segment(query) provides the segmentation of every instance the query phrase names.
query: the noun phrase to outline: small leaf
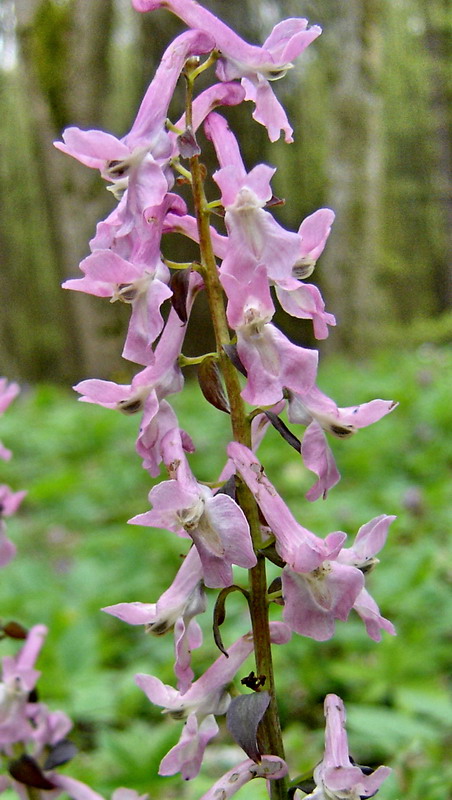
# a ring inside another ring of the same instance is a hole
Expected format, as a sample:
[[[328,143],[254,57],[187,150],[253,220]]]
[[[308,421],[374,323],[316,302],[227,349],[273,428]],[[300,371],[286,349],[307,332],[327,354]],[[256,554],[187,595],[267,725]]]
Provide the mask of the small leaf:
[[[248,756],[250,758],[259,764],[261,754],[258,747],[257,740],[257,730],[260,723],[270,702],[270,696],[268,692],[264,691],[251,694],[241,695],[232,699],[226,717],[227,725],[228,729],[235,740]]]
[[[282,581],[281,577],[276,577],[271,583],[268,588],[268,594],[270,595],[278,592],[282,592]],[[279,605],[284,605],[284,600],[282,596],[275,598],[271,598],[271,601]]]
[[[43,767],[44,770],[49,770],[66,763],[72,759],[77,754],[78,750],[74,743],[67,739],[62,739],[53,745],[47,757]]]
[[[9,772],[12,777],[19,782],[27,786],[45,790],[53,790],[55,787],[46,777],[35,760],[27,754],[23,754],[17,759],[9,763]]]
[[[191,272],[191,268],[185,269],[177,270],[172,274],[169,285],[173,293],[171,300],[172,306],[183,323],[185,324],[188,320],[187,307],[187,300],[189,288],[189,280]]]
[[[236,499],[236,486],[235,475],[232,475],[214,494],[226,494],[234,500]]]
[[[286,564],[281,558],[277,552],[274,543],[260,550],[259,553],[266,557],[267,559],[281,568],[284,568]]]
[[[214,609],[213,616],[213,629],[214,641],[221,652],[227,657],[229,657],[228,653],[224,647],[219,628],[223,623],[226,617],[225,608],[226,597],[233,591],[240,591],[248,600],[248,593],[240,587],[236,585],[232,585],[223,589],[222,589],[217,598]]]
[[[3,631],[5,635],[11,638],[15,639],[19,639],[23,640],[27,638],[28,632],[26,628],[19,623],[14,621],[10,621],[3,626]]]
[[[267,200],[266,207],[268,208],[285,205],[286,202],[285,199],[278,198],[277,196],[273,195],[272,196],[268,202]]]
[[[301,443],[299,439],[295,436],[281,419],[275,413],[268,411],[264,411],[265,415],[273,426],[288,443],[291,446],[299,453],[301,453]]]
[[[204,396],[208,402],[219,410],[230,413],[229,403],[222,384],[220,371],[217,360],[212,356],[207,356],[200,364],[198,370],[198,379],[201,390]]]
[[[306,794],[310,794],[315,790],[316,786],[315,782],[312,778],[312,771],[308,777],[306,772],[305,774],[299,776],[292,781],[291,780],[290,786],[287,793],[287,797],[291,800],[294,798],[296,790],[300,790]]]
[[[238,354],[236,345],[231,344],[229,345],[223,345],[223,349],[230,360],[237,370],[247,378],[247,371],[242,363]]]

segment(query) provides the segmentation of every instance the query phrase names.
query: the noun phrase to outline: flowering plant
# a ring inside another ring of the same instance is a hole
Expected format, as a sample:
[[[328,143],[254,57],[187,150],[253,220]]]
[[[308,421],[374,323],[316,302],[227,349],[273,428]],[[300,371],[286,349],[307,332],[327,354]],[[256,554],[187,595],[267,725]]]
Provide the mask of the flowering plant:
[[[348,755],[343,702],[333,693],[325,699],[326,739],[324,758],[313,771],[310,785],[289,780],[275,691],[272,646],[287,643],[293,633],[323,642],[334,635],[336,620],[346,621],[354,609],[375,641],[395,631],[365,587],[365,575],[376,563],[394,517],[383,514],[361,525],[353,544],[346,546],[346,533],[336,530],[322,537],[297,522],[255,453],[269,425],[276,427],[286,445],[295,447],[316,479],[306,496],[312,502],[326,495],[341,479],[326,435],[344,439],[389,413],[396,403],[380,399],[343,409],[317,388],[318,352],[290,341],[274,324],[275,300],[292,317],[312,320],[314,337],[324,340],[335,321],[316,286],[307,282],[326,244],[335,215],[331,209],[321,208],[302,221],[297,231],[286,231],[271,214],[273,168],[263,163],[246,170],[235,135],[217,108],[253,102],[253,118],[267,129],[270,140],[292,141],[292,128],[271,86],[322,32],[304,19],[289,19],[277,24],[262,46],[251,45],[194,0],[132,0],[140,13],[166,7],[189,27],[167,47],[129,133],[120,139],[106,132],[70,127],[56,147],[99,172],[119,202],[90,241],[91,254],[81,262],[82,277],[66,281],[64,287],[132,305],[123,357],[138,366],[130,385],[91,378],[76,385],[80,400],[141,417],[136,448],[146,470],[155,479],[164,468],[167,476],[148,493],[151,509],[133,516],[131,524],[163,529],[180,538],[184,559],[170,587],[152,602],[117,603],[102,610],[158,636],[173,632],[176,687],[163,684],[156,675],[138,674],[135,681],[151,702],[182,723],[180,740],[161,761],[160,774],[193,779],[200,770],[206,747],[219,731],[217,718],[226,715],[228,729],[247,757],[216,782],[203,800],[232,797],[249,779],[264,778],[271,798],[288,798],[299,792],[327,800],[373,796],[390,770],[385,766],[374,770],[356,765]],[[34,662],[45,630],[40,626],[29,633],[22,652],[4,665],[4,740],[6,748],[29,741],[35,783],[24,770],[23,761],[10,773],[17,784],[95,800],[96,793],[73,780],[56,775],[41,757],[43,744],[54,749],[68,730],[67,718],[55,720],[29,699],[36,677]],[[231,440],[225,448],[225,469],[205,485],[191,471],[189,456],[196,444],[182,428],[168,398],[184,388],[183,368],[196,364],[203,397],[231,419]],[[202,291],[207,297],[216,344],[215,352],[188,358],[181,352],[194,301]],[[202,645],[202,632],[196,617],[206,611],[206,589],[218,589],[212,631],[221,655],[196,679],[191,653]],[[239,591],[248,607],[249,624],[234,644],[225,648],[220,631],[229,593]],[[199,261],[178,264],[161,255],[161,237],[177,232],[199,243]],[[212,176],[218,195],[207,199],[200,144],[202,131],[213,146],[219,166]],[[167,119],[169,105],[180,75],[186,82],[186,103],[176,124]],[[241,682],[250,691],[233,696],[229,686],[252,653],[256,668]],[[196,95],[197,77],[214,67],[217,81]],[[176,190],[181,182],[192,187],[192,213]],[[290,424],[305,426],[302,441],[281,418],[285,411]],[[281,572],[269,585],[267,566],[271,561]],[[8,494],[3,507],[14,510],[19,501]],[[269,608],[281,609],[281,619],[269,621]],[[120,789],[126,799],[136,797],[132,790]],[[225,223],[212,226],[212,214]]]

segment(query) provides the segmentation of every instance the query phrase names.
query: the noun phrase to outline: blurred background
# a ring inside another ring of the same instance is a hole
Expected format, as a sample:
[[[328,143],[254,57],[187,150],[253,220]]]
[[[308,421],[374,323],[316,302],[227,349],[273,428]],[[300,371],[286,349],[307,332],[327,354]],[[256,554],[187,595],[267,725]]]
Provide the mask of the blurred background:
[[[315,276],[338,323],[325,348],[361,356],[380,347],[412,347],[427,341],[441,344],[451,335],[451,272],[450,127],[451,120],[450,39],[452,25],[448,0],[236,0],[211,0],[206,4],[253,42],[262,42],[273,25],[284,16],[305,16],[325,30],[282,81],[273,84],[295,129],[295,143],[270,145],[264,128],[252,121],[249,106],[227,114],[239,135],[248,169],[262,160],[278,166],[273,188],[276,195],[289,201],[275,212],[285,226],[297,230],[302,218],[325,204],[336,210],[336,222]],[[0,372],[23,381],[49,380],[68,384],[88,375],[106,376],[125,368],[118,356],[129,309],[59,289],[64,278],[78,276],[78,262],[88,254],[88,244],[97,223],[115,203],[98,174],[52,148],[67,125],[110,130],[120,136],[127,132],[165,45],[183,26],[166,10],[142,15],[131,11],[129,0],[4,0],[0,4],[1,202],[0,235],[1,280]],[[309,325],[288,332],[309,342]],[[173,120],[180,114],[181,98],[175,99]]]
[[[262,42],[275,23],[286,16],[305,16],[325,30],[274,89],[288,110],[296,143],[270,145],[265,130],[252,121],[249,107],[226,112],[240,138],[247,167],[263,161],[277,166],[273,192],[288,202],[274,210],[282,224],[296,231],[302,218],[325,205],[336,210],[336,222],[314,276],[339,324],[321,346],[320,387],[344,407],[380,396],[401,402],[393,414],[349,440],[331,442],[343,478],[324,502],[309,504],[303,499],[314,478],[272,428],[263,444],[262,458],[271,477],[303,524],[321,536],[340,528],[353,537],[362,524],[380,513],[397,514],[378,568],[368,583],[384,614],[395,623],[399,636],[371,642],[357,617],[338,625],[335,638],[322,644],[298,637],[277,653],[281,708],[292,769],[307,770],[321,758],[323,744],[323,696],[334,691],[346,700],[352,752],[359,763],[389,763],[395,771],[380,793],[387,800],[444,800],[452,792],[450,536],[452,405],[450,401],[452,280],[450,258],[450,44],[452,20],[446,0],[207,0],[203,3],[253,42]],[[209,751],[203,772],[194,784],[155,777],[160,759],[179,737],[180,725],[160,716],[132,682],[135,671],[149,672],[172,684],[172,636],[154,639],[99,612],[101,606],[122,601],[154,602],[168,585],[180,561],[180,541],[171,534],[125,525],[128,518],[147,509],[150,481],[134,451],[137,421],[98,407],[78,404],[68,387],[87,376],[126,381],[136,369],[119,358],[130,309],[59,288],[63,279],[76,276],[97,223],[114,204],[99,175],[56,151],[51,144],[67,125],[108,130],[120,136],[127,132],[165,46],[183,27],[166,11],[137,15],[124,0],[0,0],[0,261],[0,373],[20,382],[24,391],[0,421],[0,438],[15,454],[2,468],[1,480],[29,494],[7,529],[20,553],[1,575],[0,616],[30,625],[45,621],[51,632],[40,660],[42,700],[73,715],[79,755],[65,770],[108,795],[120,784],[151,792],[151,798],[195,800],[240,757],[224,730]],[[198,447],[190,462],[199,479],[210,480],[221,470],[229,421],[202,401],[196,382],[189,382],[185,393],[175,398],[176,411]],[[225,641],[232,642],[248,624],[242,603],[232,596],[224,629]],[[217,655],[209,627],[215,592],[211,592],[204,624],[206,647],[193,658],[197,676]],[[186,352],[200,353],[211,334],[201,304]],[[292,338],[313,347],[309,324],[277,319]],[[247,800],[266,796],[255,781],[246,791]],[[170,109],[173,121],[180,115],[181,93]],[[2,653],[15,651],[14,643],[3,641]],[[174,255],[170,240],[162,245]]]

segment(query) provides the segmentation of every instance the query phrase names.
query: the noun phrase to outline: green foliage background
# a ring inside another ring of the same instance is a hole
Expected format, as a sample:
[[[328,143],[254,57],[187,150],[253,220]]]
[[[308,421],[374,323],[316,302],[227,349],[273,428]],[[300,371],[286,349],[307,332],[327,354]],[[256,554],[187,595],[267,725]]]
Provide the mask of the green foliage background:
[[[358,763],[389,763],[395,770],[381,792],[382,800],[444,800],[452,788],[450,758],[452,705],[448,691],[451,639],[450,549],[447,518],[450,484],[452,406],[445,378],[452,370],[451,352],[425,345],[412,354],[382,353],[371,362],[353,363],[335,358],[323,361],[319,385],[343,406],[380,396],[397,399],[401,405],[386,419],[345,442],[331,442],[343,477],[326,500],[310,504],[303,498],[313,479],[300,460],[272,428],[259,451],[270,477],[285,496],[300,521],[321,536],[340,528],[353,537],[360,525],[379,513],[397,514],[379,564],[368,584],[382,611],[397,626],[397,638],[385,635],[381,644],[369,640],[358,617],[337,625],[336,637],[322,644],[296,636],[275,654],[280,704],[292,774],[308,770],[321,758],[323,745],[323,697],[328,691],[340,694],[346,702],[351,750]],[[172,636],[156,639],[99,611],[102,606],[122,601],[154,601],[169,584],[180,561],[181,541],[172,534],[125,524],[132,515],[147,510],[150,482],[133,450],[138,419],[76,402],[76,398],[47,385],[24,391],[1,420],[1,439],[15,452],[11,462],[2,465],[2,481],[30,491],[19,513],[8,522],[8,530],[18,547],[18,557],[1,573],[0,612],[4,621],[13,618],[28,626],[41,621],[49,626],[49,636],[39,662],[41,700],[72,715],[75,725],[72,737],[81,752],[64,770],[108,796],[119,784],[150,792],[151,798],[197,798],[242,756],[223,731],[210,747],[200,778],[181,786],[180,778],[156,778],[160,759],[179,736],[180,724],[162,717],[133,683],[134,672],[149,672],[172,684]],[[183,425],[194,438],[198,451],[189,459],[198,477],[209,480],[221,470],[229,420],[205,404],[195,382],[174,400]],[[232,595],[223,632],[227,644],[249,628],[242,600]],[[193,654],[197,675],[217,656],[210,629],[214,592],[209,591],[210,605],[203,621],[206,646]],[[266,796],[258,781],[242,793],[252,800]],[[1,641],[1,655],[16,649],[14,643]]]

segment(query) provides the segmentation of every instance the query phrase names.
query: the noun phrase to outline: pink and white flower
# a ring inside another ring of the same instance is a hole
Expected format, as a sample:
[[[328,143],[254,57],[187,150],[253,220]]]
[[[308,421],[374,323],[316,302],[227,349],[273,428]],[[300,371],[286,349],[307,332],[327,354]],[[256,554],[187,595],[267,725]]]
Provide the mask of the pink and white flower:
[[[136,11],[146,12],[165,7],[185,22],[189,27],[203,31],[211,35],[219,52],[216,74],[222,82],[240,78],[246,91],[246,99],[255,102],[254,119],[266,127],[271,141],[275,141],[279,138],[281,129],[284,133],[286,142],[292,142],[292,129],[283,108],[273,93],[269,82],[282,78],[292,66],[292,60],[298,57],[321,32],[321,28],[315,25],[308,28],[308,20],[300,18],[287,19],[276,25],[261,47],[250,45],[213,14],[193,0],[131,0]]]
[[[349,755],[347,736],[345,726],[345,710],[343,702],[337,695],[329,694],[325,699],[325,710],[326,724],[324,757],[314,770],[313,777],[316,784],[314,791],[307,795],[305,800],[343,800],[347,798],[351,800],[357,800],[374,796],[392,770],[385,766],[378,767],[375,771],[364,769],[354,764]]]

